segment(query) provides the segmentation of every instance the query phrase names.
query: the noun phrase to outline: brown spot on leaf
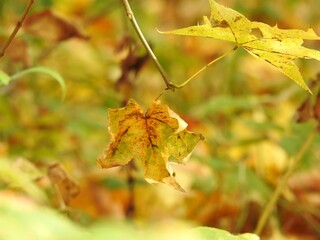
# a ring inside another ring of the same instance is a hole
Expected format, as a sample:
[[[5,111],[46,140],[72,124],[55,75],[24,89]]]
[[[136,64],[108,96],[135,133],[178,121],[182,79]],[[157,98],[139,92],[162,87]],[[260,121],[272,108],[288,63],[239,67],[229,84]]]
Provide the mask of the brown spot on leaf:
[[[234,22],[236,22],[242,19],[242,17],[241,16],[237,16],[234,20]]]
[[[229,28],[230,26],[226,20],[222,20],[224,21],[218,22],[216,26],[218,27],[225,28]]]
[[[250,34],[254,36],[258,39],[262,38],[263,36],[263,35],[260,29],[258,28],[253,28],[252,27],[251,32]]]

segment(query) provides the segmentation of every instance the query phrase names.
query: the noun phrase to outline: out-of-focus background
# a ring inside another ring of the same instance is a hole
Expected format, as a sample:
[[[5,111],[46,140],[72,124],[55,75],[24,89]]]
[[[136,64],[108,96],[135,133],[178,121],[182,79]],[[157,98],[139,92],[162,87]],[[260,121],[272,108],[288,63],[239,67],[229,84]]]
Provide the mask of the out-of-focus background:
[[[308,98],[320,116],[320,109],[316,102],[320,79],[320,63],[313,60],[301,60],[297,62],[302,74],[315,93],[313,97],[270,65],[239,50],[209,67],[181,90],[166,91],[160,100],[167,104],[189,124],[188,130],[204,134],[206,140],[197,146],[188,162],[184,165],[175,167],[176,178],[187,191],[183,194],[163,185],[149,185],[138,173],[133,183],[129,181],[126,167],[103,170],[97,166],[96,159],[108,145],[109,137],[107,130],[107,109],[122,107],[128,99],[133,98],[146,109],[165,88],[162,78],[146,54],[126,17],[120,0],[36,0],[23,26],[0,62],[1,71],[13,75],[25,69],[36,66],[45,66],[57,72],[64,78],[67,89],[65,100],[61,100],[61,89],[58,83],[48,75],[40,73],[28,74],[0,88],[0,240],[5,224],[17,231],[14,219],[24,217],[29,224],[35,219],[51,220],[42,212],[30,212],[26,210],[46,205],[60,212],[77,224],[86,226],[104,219],[124,220],[130,217],[140,221],[183,220],[194,224],[221,228],[234,233],[253,232],[264,207],[285,171],[309,135],[317,129],[316,116],[308,120],[309,112],[297,111]],[[202,16],[210,14],[208,0],[157,0],[151,1],[135,0],[130,2],[141,29],[170,78],[180,84],[206,64],[233,47],[230,43],[203,38],[162,35],[157,30],[165,31],[202,23]],[[317,135],[290,179],[263,233],[264,239],[320,239],[320,139]],[[283,28],[295,28],[307,30],[310,26],[320,35],[320,0],[291,0],[275,1],[259,0],[241,1],[222,0],[218,2],[238,11],[251,20],[260,21]],[[0,46],[7,39],[26,8],[27,0],[0,0]],[[304,46],[320,50],[320,41],[305,41]],[[20,210],[10,212],[14,207]]]

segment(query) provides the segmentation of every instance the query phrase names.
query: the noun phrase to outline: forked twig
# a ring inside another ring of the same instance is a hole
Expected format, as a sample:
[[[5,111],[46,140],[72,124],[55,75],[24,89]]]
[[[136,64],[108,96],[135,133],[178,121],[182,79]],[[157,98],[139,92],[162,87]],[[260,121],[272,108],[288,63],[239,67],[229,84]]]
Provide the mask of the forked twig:
[[[7,49],[15,37],[22,25],[25,20],[25,19],[31,8],[35,0],[29,0],[29,3],[23,15],[20,20],[17,24],[15,28],[7,40],[4,44],[0,51],[0,57],[1,59],[4,55]]]
[[[216,62],[220,60],[229,54],[237,49],[237,46],[235,47],[231,50],[219,57],[210,62],[181,84],[176,84],[172,81],[170,81],[169,77],[156,57],[141,31],[139,26],[135,18],[132,10],[128,1],[129,0],[122,0],[127,15],[140,40],[145,48],[148,54],[151,58],[155,64],[163,79],[166,85],[166,90],[173,90],[182,88],[203,71],[211,65]],[[164,93],[162,92],[158,98]]]
[[[124,7],[125,7],[126,13],[136,32],[139,38],[142,43],[148,54],[151,58],[155,64],[161,75],[165,83],[167,88],[172,88],[172,83],[171,83],[167,74],[157,59],[150,46],[149,45],[140,29],[140,28],[135,18],[132,10],[128,1],[129,0],[122,0]]]

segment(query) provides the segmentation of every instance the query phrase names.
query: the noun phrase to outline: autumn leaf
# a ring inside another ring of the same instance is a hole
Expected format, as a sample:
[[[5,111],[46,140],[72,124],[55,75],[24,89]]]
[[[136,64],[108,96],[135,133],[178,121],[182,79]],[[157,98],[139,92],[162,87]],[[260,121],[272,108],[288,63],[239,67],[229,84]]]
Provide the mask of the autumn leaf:
[[[124,166],[134,159],[137,165],[145,169],[145,179],[149,182],[161,182],[172,186],[178,190],[184,191],[175,180],[170,167],[169,157],[172,156],[175,162],[182,163],[187,156],[191,153],[197,143],[202,139],[201,135],[191,133],[186,130],[187,124],[166,105],[162,104],[158,101],[155,101],[145,114],[142,109],[134,100],[130,100],[124,108],[108,110],[109,122],[109,131],[112,141],[101,157],[97,160],[99,165],[103,168],[108,168],[116,166]]]
[[[65,207],[65,205],[69,202],[71,198],[73,198],[79,194],[80,190],[79,186],[71,179],[70,178],[67,173],[60,164],[56,163],[54,164],[49,166],[48,169],[48,176],[51,182],[54,186],[56,191],[57,191],[58,198],[62,198],[58,200],[60,200],[61,207]]]
[[[193,229],[192,228],[191,232],[199,235],[201,240],[215,240],[213,239],[221,240],[257,240],[261,239],[257,235],[250,233],[246,233],[238,235],[234,235],[224,230],[219,229],[215,228],[205,227],[197,227]]]
[[[72,38],[88,39],[88,37],[82,33],[82,31],[74,24],[70,22],[56,13],[50,10],[47,10],[34,14],[27,18],[24,24],[25,31],[29,33],[49,41],[54,42],[60,42]]]
[[[264,60],[275,67],[281,72],[293,80],[299,85],[311,93],[311,91],[304,81],[298,68],[293,61],[300,58],[320,60],[320,52],[316,50],[306,48],[302,46],[304,40],[320,40],[320,37],[310,28],[306,31],[294,29],[280,29],[276,26],[272,27],[266,24],[249,20],[245,16],[234,10],[221,5],[217,3],[213,0],[209,0],[211,9],[211,14],[210,18],[204,16],[204,25],[193,26],[166,32],[164,34],[170,34],[196,36],[207,37],[219,40],[223,40],[232,42],[238,47],[242,47],[251,54],[256,57]]]

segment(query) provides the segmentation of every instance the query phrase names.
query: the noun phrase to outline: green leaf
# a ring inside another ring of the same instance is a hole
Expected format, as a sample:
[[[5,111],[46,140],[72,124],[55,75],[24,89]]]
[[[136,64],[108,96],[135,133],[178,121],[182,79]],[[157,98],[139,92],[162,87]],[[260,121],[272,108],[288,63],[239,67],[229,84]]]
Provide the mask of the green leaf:
[[[196,145],[200,140],[204,140],[203,136],[201,134],[197,134],[190,132],[186,129],[180,132],[181,133],[174,134],[169,138],[167,143],[166,145],[166,149],[169,156],[171,155],[176,161],[176,162],[181,163],[187,159],[190,154],[193,150]]]
[[[102,156],[97,160],[99,165],[104,168],[108,168],[116,166],[122,166],[127,164],[133,159],[141,166],[145,168],[145,179],[150,182],[160,182],[168,184],[181,191],[183,190],[174,178],[168,160],[171,154],[179,163],[191,153],[196,144],[202,139],[202,136],[186,131],[185,129],[187,125],[179,116],[169,109],[167,105],[162,104],[158,101],[154,102],[145,114],[142,109],[134,100],[130,100],[126,107],[118,109],[111,109],[108,111],[109,121],[109,130],[112,140],[111,144],[107,148]]]
[[[6,240],[8,239],[12,240],[29,239],[55,240],[57,239],[66,240],[71,239],[88,240],[94,239],[82,228],[72,222],[66,217],[61,215],[55,210],[42,206],[38,206],[29,199],[13,192],[5,191],[0,193],[0,227],[0,239]]]
[[[204,17],[204,25],[193,26],[163,33],[170,34],[196,36],[207,37],[219,40],[223,40],[232,42],[238,47],[242,47],[251,54],[256,57],[263,60],[272,65],[281,72],[293,80],[299,85],[311,93],[311,91],[304,81],[298,68],[293,61],[300,58],[320,60],[320,52],[315,50],[306,48],[302,46],[304,40],[320,40],[320,38],[311,28],[306,31],[294,29],[289,30],[285,29],[280,29],[276,26],[272,27],[264,23],[251,21],[235,10],[228,8],[217,3],[213,0],[209,0],[211,9],[211,14],[210,18]]]
[[[204,227],[198,227],[194,229],[191,231],[196,233],[200,236],[199,239],[202,240],[258,240],[260,239],[257,235],[249,233],[242,234],[238,235],[233,235],[230,233],[224,230],[214,228]]]
[[[0,158],[0,182],[4,183],[10,188],[20,189],[28,194],[36,200],[40,202],[48,202],[48,200],[45,194],[35,183],[33,178],[35,174],[33,169],[31,173],[30,171],[30,165],[28,170],[26,170],[25,163],[22,167],[21,162],[15,165],[14,165],[7,159]],[[22,168],[21,170],[20,167]]]
[[[65,82],[61,75],[57,72],[49,68],[40,66],[38,67],[34,67],[27,69],[26,69],[11,76],[11,81],[22,77],[28,74],[35,73],[39,73],[46,74],[50,76],[54,79],[59,83],[62,90],[62,99],[64,99],[66,94],[66,87]]]
[[[0,86],[9,84],[10,80],[11,80],[9,74],[8,76],[5,72],[1,71],[0,72]]]

